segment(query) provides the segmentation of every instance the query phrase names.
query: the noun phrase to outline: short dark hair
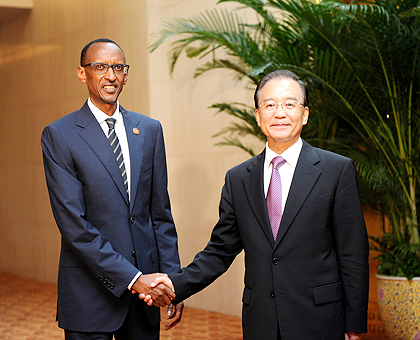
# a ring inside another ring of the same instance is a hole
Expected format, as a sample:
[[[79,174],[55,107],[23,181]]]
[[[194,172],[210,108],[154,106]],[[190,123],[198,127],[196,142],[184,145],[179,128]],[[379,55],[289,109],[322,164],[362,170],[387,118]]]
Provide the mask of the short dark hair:
[[[86,65],[85,64],[85,59],[87,52],[90,47],[91,46],[96,43],[110,43],[114,44],[120,49],[124,56],[125,59],[125,55],[122,49],[117,43],[110,39],[106,38],[98,38],[100,39],[96,39],[90,42],[82,49],[81,53],[80,62],[80,66]]]
[[[265,75],[263,77],[258,84],[254,94],[254,98],[255,108],[258,109],[259,105],[260,96],[261,96],[262,89],[270,80],[275,79],[281,80],[282,79],[291,79],[297,81],[300,86],[302,91],[303,97],[303,104],[305,107],[308,106],[308,89],[306,84],[302,81],[299,78],[296,74],[288,70],[282,69],[278,69],[269,72]]]

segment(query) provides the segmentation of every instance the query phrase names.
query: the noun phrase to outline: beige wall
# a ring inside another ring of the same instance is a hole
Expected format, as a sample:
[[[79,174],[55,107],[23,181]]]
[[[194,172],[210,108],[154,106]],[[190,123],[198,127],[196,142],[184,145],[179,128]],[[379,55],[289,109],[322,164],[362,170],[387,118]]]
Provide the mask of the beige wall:
[[[221,115],[214,117],[215,111],[206,108],[213,103],[223,101],[247,101],[250,105],[252,94],[244,89],[244,85],[231,82],[223,72],[214,71],[193,80],[194,69],[197,63],[182,56],[173,76],[169,77],[166,53],[169,49],[168,43],[150,55],[147,50],[151,32],[157,29],[162,21],[171,16],[187,17],[203,10],[215,8],[216,0],[122,0],[118,1],[52,0],[34,0],[33,10],[22,13],[9,22],[0,22],[0,72],[2,79],[0,102],[3,118],[0,127],[2,154],[0,161],[0,271],[49,282],[56,281],[60,237],[51,213],[44,177],[40,144],[40,137],[43,127],[62,116],[81,107],[87,96],[86,87],[75,77],[80,51],[87,42],[99,37],[106,37],[116,40],[125,51],[130,68],[129,81],[120,98],[123,106],[160,120],[163,124],[167,149],[170,193],[173,213],[179,234],[179,242],[182,264],[187,265],[196,253],[205,246],[218,215],[218,204],[226,170],[249,157],[235,148],[214,147],[215,139],[211,137],[229,122],[230,118]],[[243,281],[243,255],[237,258],[230,270],[212,285],[187,301],[186,305],[240,316]]]

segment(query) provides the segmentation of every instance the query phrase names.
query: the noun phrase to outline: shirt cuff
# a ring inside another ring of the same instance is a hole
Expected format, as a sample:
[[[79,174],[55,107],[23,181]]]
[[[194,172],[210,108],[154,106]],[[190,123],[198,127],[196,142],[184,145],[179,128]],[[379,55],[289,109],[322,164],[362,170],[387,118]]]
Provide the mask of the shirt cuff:
[[[129,291],[130,289],[131,291],[132,287],[137,280],[142,274],[143,273],[139,271],[131,281],[127,287]]]

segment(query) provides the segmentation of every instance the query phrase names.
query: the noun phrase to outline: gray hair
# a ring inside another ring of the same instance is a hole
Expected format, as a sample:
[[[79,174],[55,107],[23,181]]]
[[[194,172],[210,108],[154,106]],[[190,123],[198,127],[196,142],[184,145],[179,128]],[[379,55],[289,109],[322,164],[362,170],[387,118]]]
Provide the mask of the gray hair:
[[[284,79],[291,79],[296,81],[300,86],[302,91],[303,99],[302,97],[304,107],[308,106],[308,89],[306,84],[302,81],[299,78],[296,74],[288,70],[282,69],[277,69],[270,72],[263,76],[263,77],[260,81],[257,86],[254,94],[254,98],[255,108],[258,109],[262,89],[270,80],[275,79],[281,80]]]

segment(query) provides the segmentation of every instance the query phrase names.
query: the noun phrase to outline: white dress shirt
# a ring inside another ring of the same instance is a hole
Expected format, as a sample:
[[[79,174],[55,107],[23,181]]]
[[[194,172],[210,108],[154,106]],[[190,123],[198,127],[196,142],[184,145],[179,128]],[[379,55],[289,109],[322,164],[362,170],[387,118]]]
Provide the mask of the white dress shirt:
[[[284,158],[286,162],[279,168],[279,172],[281,177],[282,191],[282,211],[284,211],[285,206],[297,163],[303,144],[303,143],[300,137],[294,144],[287,149],[280,155]],[[271,162],[273,158],[279,155],[269,148],[267,142],[266,149],[264,167],[264,193],[266,198],[271,178],[272,170],[273,166],[272,166]]]
[[[117,100],[117,107],[114,113],[111,117],[106,114],[94,105],[89,97],[88,101],[88,105],[90,109],[105,133],[107,138],[109,129],[106,119],[110,118],[114,118],[116,120],[115,125],[115,131],[120,143],[123,155],[127,175],[128,183],[128,195],[130,199],[131,170],[130,163],[130,157],[128,143],[122,115],[119,108],[119,103]]]
[[[111,117],[106,114],[94,105],[89,97],[88,101],[88,105],[90,109],[105,133],[106,137],[108,137],[109,127],[105,119],[112,118],[116,119],[115,126],[115,131],[120,143],[124,159],[128,182],[128,195],[130,199],[131,170],[129,150],[126,132],[124,125],[123,117],[120,111],[119,107],[119,103],[117,100],[117,107],[114,113]],[[138,278],[142,273],[139,271],[131,281],[127,287],[130,290]]]

